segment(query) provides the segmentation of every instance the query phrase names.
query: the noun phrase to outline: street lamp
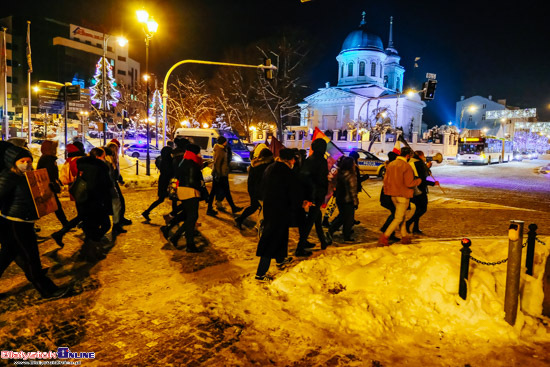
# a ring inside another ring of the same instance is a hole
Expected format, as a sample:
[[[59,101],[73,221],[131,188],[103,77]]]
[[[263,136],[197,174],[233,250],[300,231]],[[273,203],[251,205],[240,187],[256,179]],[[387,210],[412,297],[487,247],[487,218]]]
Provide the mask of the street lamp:
[[[103,117],[103,144],[105,147],[106,143],[107,121],[107,100],[106,96],[107,92],[106,85],[106,61],[107,43],[111,35],[107,35],[103,32],[103,47],[102,70],[102,84],[103,96],[102,100],[104,116]],[[121,36],[117,36],[117,43],[122,47],[126,46],[128,40]]]
[[[81,130],[82,142],[84,145],[85,141],[84,122],[84,118],[87,118],[90,112],[81,110],[79,113],[79,114],[81,118]]]
[[[146,175],[150,175],[150,147],[149,140],[150,136],[149,127],[149,97],[150,93],[149,86],[149,73],[148,69],[149,49],[149,44],[151,39],[157,31],[158,27],[158,23],[150,16],[146,10],[142,9],[137,11],[136,14],[138,22],[142,23],[142,28],[145,34],[146,54],[146,103],[145,105],[147,117],[147,130],[146,135],[147,139],[146,152]]]

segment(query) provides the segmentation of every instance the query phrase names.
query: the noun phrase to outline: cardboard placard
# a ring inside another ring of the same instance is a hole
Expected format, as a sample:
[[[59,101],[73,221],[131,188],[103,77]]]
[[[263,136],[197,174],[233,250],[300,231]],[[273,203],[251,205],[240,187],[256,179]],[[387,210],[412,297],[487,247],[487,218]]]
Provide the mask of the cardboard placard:
[[[39,218],[56,211],[58,207],[53,193],[49,186],[50,181],[46,167],[41,169],[35,170],[25,173],[34,203],[37,214]]]

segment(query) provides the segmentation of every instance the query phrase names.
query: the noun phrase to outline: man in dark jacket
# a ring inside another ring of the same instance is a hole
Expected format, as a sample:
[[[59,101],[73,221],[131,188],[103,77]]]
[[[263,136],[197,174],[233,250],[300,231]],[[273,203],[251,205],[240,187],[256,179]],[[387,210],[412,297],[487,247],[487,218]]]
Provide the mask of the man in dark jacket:
[[[37,164],[37,169],[46,168],[50,182],[50,187],[53,193],[58,209],[55,214],[62,226],[66,226],[68,223],[67,219],[57,195],[61,192],[61,187],[59,179],[59,172],[57,162],[57,153],[58,141],[46,140],[41,145],[41,152],[42,154]]]
[[[88,156],[80,158],[77,162],[78,174],[86,183],[86,199],[81,202],[77,201],[76,206],[78,214],[82,219],[83,223],[82,228],[85,234],[85,246],[83,246],[84,255],[93,259],[97,257],[93,248],[109,230],[111,225],[109,216],[112,214],[112,203],[111,193],[112,183],[109,173],[109,169],[105,161],[105,151],[101,148],[93,148]]]
[[[160,174],[158,182],[158,199],[151,204],[141,215],[149,222],[151,220],[149,216],[150,212],[156,207],[162,203],[168,196],[168,187],[171,179],[174,175],[174,171],[172,155],[172,147],[166,146],[162,148],[160,156],[161,157],[160,164]]]
[[[267,167],[274,162],[273,154],[270,150],[266,148],[259,153],[259,156],[252,159],[248,179],[247,186],[251,204],[243,212],[235,221],[236,225],[239,229],[242,229],[242,225],[245,219],[258,210],[261,206],[259,201],[261,200],[260,193],[263,174]]]
[[[15,260],[25,273],[26,277],[35,287],[44,298],[59,298],[66,294],[69,288],[60,288],[53,283],[42,268],[34,226],[34,223],[38,218],[33,199],[24,173],[32,170],[32,154],[26,149],[13,146],[7,148],[4,154],[5,169],[0,173],[0,242],[1,246],[0,255],[0,277],[11,263]]]
[[[199,201],[207,197],[207,192],[201,170],[203,165],[199,146],[194,144],[189,144],[183,158],[183,160],[176,170],[175,175],[179,182],[178,193],[178,199],[181,200],[181,207],[184,214],[184,223],[169,240],[175,247],[179,249],[177,242],[185,231],[186,240],[186,252],[197,252],[201,251],[195,245],[194,239],[195,233],[195,227],[198,217]],[[169,231],[178,221],[178,216],[175,217],[162,233],[169,233]]]
[[[293,217],[300,207],[300,199],[298,194],[299,184],[296,176],[292,169],[295,162],[294,153],[289,149],[282,149],[276,162],[268,166],[264,173],[262,192],[264,219],[264,229],[259,241],[256,254],[260,259],[255,279],[262,281],[268,281],[272,278],[266,275],[272,259],[275,258],[279,267],[289,262],[292,258],[287,258],[288,250],[289,227]]]
[[[307,240],[314,223],[322,248],[325,249],[327,245],[327,241],[322,226],[321,206],[323,205],[328,191],[328,165],[327,161],[324,157],[328,143],[323,139],[317,139],[312,142],[311,148],[313,152],[303,163],[300,173],[300,180],[302,188],[303,200],[313,204],[309,208],[305,219],[300,227],[300,238],[296,252],[296,256],[308,256],[312,253],[306,249],[316,246]]]
[[[426,213],[428,204],[428,186],[433,186],[440,185],[438,181],[433,182],[426,179],[430,174],[431,162],[426,163],[426,158],[423,151],[415,151],[415,156],[409,160],[416,177],[420,178],[423,181],[417,186],[419,190],[415,190],[414,195],[410,202],[416,205],[416,209],[412,217],[406,222],[406,226],[409,233],[418,234],[424,234],[419,228],[419,218]],[[411,225],[413,225],[412,231],[411,229]]]

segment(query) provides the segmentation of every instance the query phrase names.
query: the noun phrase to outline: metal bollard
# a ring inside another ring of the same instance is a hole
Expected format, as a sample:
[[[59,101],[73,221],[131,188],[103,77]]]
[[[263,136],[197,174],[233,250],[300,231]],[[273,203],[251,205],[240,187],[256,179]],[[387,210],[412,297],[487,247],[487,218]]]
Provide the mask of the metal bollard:
[[[535,241],[537,234],[536,232],[538,228],[536,224],[533,223],[528,226],[529,229],[527,242],[526,261],[526,274],[533,275],[533,266],[535,246]]]
[[[139,175],[139,161],[140,160],[136,159],[136,175]]]
[[[519,296],[520,277],[523,235],[523,231],[524,221],[512,220],[509,229],[509,242],[508,261],[506,281],[505,298],[504,303],[505,319],[509,324],[513,326],[516,320]]]
[[[463,248],[460,250],[462,254],[461,259],[461,263],[459,285],[459,296],[465,300],[467,296],[467,284],[466,282],[468,278],[469,270],[469,262],[471,251],[470,247],[472,242],[467,238],[463,238],[461,241]]]

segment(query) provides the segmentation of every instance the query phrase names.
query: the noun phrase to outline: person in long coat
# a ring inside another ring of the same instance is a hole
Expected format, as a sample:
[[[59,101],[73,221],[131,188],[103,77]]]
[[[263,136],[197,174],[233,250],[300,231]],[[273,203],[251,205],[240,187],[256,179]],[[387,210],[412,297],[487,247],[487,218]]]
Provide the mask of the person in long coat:
[[[57,195],[62,192],[59,177],[59,171],[57,163],[57,153],[58,141],[46,140],[41,145],[41,152],[42,154],[37,164],[37,169],[46,168],[50,182],[50,188],[54,195],[58,208],[55,212],[56,217],[60,222],[62,226],[66,226],[68,222],[60,201]]]
[[[260,259],[255,279],[262,281],[267,281],[271,279],[266,274],[270,267],[271,259],[276,259],[278,267],[288,262],[292,259],[287,257],[288,249],[289,227],[301,204],[298,192],[299,188],[298,179],[292,169],[295,162],[294,152],[290,149],[282,149],[276,162],[267,167],[264,174],[262,195],[264,215],[263,223],[264,228],[258,244],[256,254]]]

